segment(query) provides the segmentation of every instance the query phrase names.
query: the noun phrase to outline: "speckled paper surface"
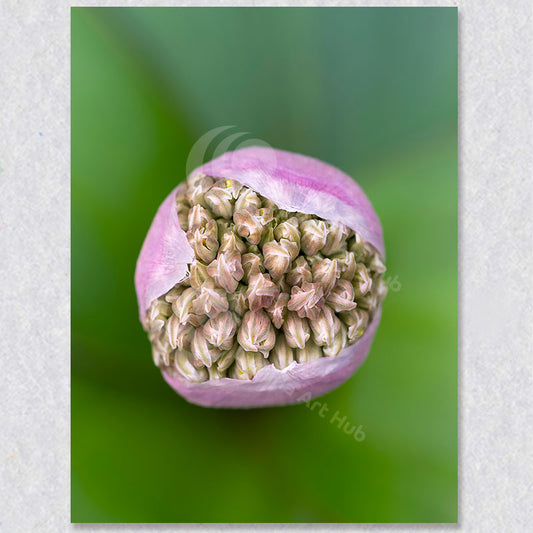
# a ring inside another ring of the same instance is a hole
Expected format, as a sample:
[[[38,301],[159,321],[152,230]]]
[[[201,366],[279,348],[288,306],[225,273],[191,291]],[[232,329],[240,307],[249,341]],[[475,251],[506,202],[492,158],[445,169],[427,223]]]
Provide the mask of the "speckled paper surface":
[[[529,1],[469,0],[459,3],[460,67],[460,166],[459,171],[460,257],[460,366],[460,501],[459,526],[419,525],[340,526],[343,530],[378,531],[396,530],[527,531],[531,524],[532,358],[532,200],[531,193],[532,143],[531,67],[532,6]],[[0,531],[172,531],[176,525],[70,525],[69,418],[69,14],[70,1],[8,1],[0,3],[0,96],[3,106],[0,133],[0,228],[2,304],[0,309],[2,394],[0,452]],[[327,5],[452,5],[456,2],[331,2]],[[212,5],[261,5],[260,1],[208,3]],[[138,5],[138,2],[93,2],[89,5]],[[273,526],[239,526],[239,530],[272,530]],[[339,525],[321,525],[315,529],[335,530]],[[318,5],[326,2],[291,2],[295,5]],[[210,530],[228,530],[232,527],[211,525]],[[147,2],[143,5],[173,5],[166,2]]]

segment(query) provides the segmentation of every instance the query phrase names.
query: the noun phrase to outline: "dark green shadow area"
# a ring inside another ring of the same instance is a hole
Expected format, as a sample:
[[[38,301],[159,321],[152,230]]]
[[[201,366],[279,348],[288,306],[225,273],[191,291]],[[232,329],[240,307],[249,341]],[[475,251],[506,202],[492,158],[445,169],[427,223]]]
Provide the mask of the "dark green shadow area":
[[[448,8],[72,8],[72,522],[457,522],[457,10]],[[347,383],[319,400],[329,408],[324,419],[305,405],[249,411],[211,410],[188,404],[165,384],[152,362],[149,344],[139,322],[133,280],[135,264],[144,236],[160,202],[185,175],[187,156],[196,139],[211,129],[227,125],[269,145],[318,157],[352,174],[365,189],[383,223],[391,288],[384,306],[383,318],[367,362]],[[350,423],[363,428],[366,438],[359,442],[330,422],[336,411]]]

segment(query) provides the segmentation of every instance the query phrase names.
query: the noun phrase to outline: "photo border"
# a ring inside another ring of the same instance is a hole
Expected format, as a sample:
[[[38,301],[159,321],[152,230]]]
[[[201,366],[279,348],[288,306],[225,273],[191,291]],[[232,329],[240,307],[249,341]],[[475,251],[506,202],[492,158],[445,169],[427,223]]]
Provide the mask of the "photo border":
[[[529,501],[533,466],[526,444],[533,441],[532,388],[533,260],[531,171],[533,167],[532,100],[532,4],[527,0],[402,1],[228,2],[78,2],[40,0],[0,3],[0,89],[3,124],[0,134],[0,239],[3,306],[0,311],[3,384],[1,418],[2,482],[0,486],[0,531],[166,531],[185,529],[265,531],[311,529],[315,531],[449,531],[525,531],[532,518]],[[459,33],[459,519],[459,524],[366,524],[216,525],[70,524],[70,7],[81,6],[350,6],[458,7]]]

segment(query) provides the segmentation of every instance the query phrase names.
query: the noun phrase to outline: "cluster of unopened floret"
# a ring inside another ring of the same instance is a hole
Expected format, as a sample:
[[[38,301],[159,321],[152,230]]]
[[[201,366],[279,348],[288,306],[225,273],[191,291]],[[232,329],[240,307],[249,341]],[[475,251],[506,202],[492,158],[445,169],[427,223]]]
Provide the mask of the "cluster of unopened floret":
[[[377,250],[344,224],[328,222],[312,215],[281,210],[271,201],[235,181],[196,174],[177,190],[176,207],[180,224],[195,255],[186,277],[169,291],[152,302],[145,323],[153,349],[154,362],[170,374],[179,373],[193,383],[222,378],[252,379],[259,370],[270,364],[281,370],[294,362],[305,363],[319,358],[336,356],[345,346],[355,343],[363,334],[387,291],[382,278],[385,267]]]

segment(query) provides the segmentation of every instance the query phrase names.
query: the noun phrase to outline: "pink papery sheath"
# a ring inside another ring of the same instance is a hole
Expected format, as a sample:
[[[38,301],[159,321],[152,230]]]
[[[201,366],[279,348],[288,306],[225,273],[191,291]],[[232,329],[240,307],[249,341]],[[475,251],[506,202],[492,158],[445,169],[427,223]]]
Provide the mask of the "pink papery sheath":
[[[315,215],[324,219],[345,224],[371,244],[385,257],[381,224],[371,204],[361,188],[352,178],[334,167],[310,157],[265,147],[250,147],[226,153],[196,169],[192,174],[201,173],[214,177],[235,180],[276,203],[281,209]],[[372,321],[361,338],[354,344],[345,348],[335,357],[326,357],[302,364],[294,363],[281,371],[270,365],[260,370],[252,380],[238,380],[229,378],[193,383],[180,376],[171,376],[163,372],[165,380],[187,400],[200,405],[214,407],[247,408],[299,403],[323,394],[337,387],[352,375],[366,358],[381,316],[379,308]],[[179,224],[175,202],[177,189],[174,189],[159,208],[146,237],[136,266],[135,281],[140,317],[142,322],[152,301],[164,294],[185,277],[187,268],[194,258],[194,254]]]

